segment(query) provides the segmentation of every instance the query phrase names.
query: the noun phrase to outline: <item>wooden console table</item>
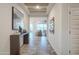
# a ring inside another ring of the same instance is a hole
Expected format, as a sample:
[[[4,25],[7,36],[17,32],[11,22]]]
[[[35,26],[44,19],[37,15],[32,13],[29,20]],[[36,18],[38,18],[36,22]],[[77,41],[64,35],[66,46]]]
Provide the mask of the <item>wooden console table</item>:
[[[19,55],[20,53],[20,39],[19,41],[20,37],[19,36],[21,35],[10,35],[10,54],[13,55]]]
[[[24,45],[22,44],[28,44],[29,40],[29,34],[28,33],[24,33],[20,35],[20,34],[15,35],[17,34],[10,35],[10,54],[13,55],[19,55],[20,53],[20,47]]]

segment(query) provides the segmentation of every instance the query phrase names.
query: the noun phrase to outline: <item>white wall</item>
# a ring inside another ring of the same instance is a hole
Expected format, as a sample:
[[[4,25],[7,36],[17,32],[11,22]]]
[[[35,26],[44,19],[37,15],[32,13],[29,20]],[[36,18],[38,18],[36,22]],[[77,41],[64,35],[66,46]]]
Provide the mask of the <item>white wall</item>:
[[[11,30],[12,32],[11,27],[11,21],[12,23],[11,18],[12,20],[11,14],[12,16],[11,7],[7,4],[0,4],[0,54],[9,54],[10,48],[10,42],[9,35],[12,33]]]
[[[0,4],[0,52],[1,56],[3,54],[10,54],[10,36],[14,31],[12,29],[12,6],[13,6],[20,10],[24,13],[25,11],[22,10],[21,7],[20,8],[18,4]],[[25,29],[26,27],[28,31],[28,17],[26,13],[25,15],[25,19],[23,20],[27,23],[27,27],[25,24]],[[26,19],[26,17],[27,17],[27,18]]]
[[[53,18],[51,17],[55,17],[55,33],[54,34],[49,31],[49,28],[48,31],[48,39],[50,43],[55,50],[57,54],[61,54],[61,26],[62,28],[61,23],[61,13],[62,9],[61,11],[62,5],[60,4],[55,4],[50,13],[49,14],[48,19],[48,23],[49,25],[49,21]],[[49,27],[49,26],[48,25],[48,27]]]
[[[64,55],[69,54],[69,43],[68,36],[69,32],[68,34],[69,30],[68,25],[68,7],[69,9],[68,4],[55,4],[55,6],[54,6],[49,14],[48,19],[48,25],[50,20],[54,15],[55,19],[55,34],[50,33],[48,29],[48,39],[50,43],[55,50],[57,54],[66,54]]]
[[[69,17],[69,4],[62,4],[62,53],[60,54],[63,54],[68,55],[69,53],[69,41],[68,37],[69,33],[69,20],[68,22],[69,18],[68,15]]]

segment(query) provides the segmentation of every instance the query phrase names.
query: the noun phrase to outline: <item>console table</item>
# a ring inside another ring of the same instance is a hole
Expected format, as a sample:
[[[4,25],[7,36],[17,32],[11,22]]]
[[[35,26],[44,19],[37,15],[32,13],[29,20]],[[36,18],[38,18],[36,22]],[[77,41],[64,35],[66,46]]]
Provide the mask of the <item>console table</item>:
[[[10,54],[13,55],[19,55],[20,53],[20,49],[23,45],[24,44],[28,44],[29,40],[29,34],[28,33],[25,33],[21,34],[14,34],[10,35]]]

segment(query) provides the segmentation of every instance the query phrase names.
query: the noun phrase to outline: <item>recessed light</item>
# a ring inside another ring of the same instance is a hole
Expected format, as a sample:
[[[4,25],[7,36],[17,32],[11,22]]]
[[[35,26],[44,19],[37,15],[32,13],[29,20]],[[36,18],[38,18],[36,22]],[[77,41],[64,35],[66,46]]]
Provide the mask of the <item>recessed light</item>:
[[[39,7],[37,4],[36,9],[40,9],[40,5]]]

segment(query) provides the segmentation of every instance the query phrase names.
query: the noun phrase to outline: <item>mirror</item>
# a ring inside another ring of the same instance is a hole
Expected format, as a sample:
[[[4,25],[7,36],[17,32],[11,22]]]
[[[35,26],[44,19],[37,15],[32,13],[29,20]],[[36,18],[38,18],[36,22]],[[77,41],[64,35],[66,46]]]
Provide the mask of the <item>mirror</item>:
[[[24,17],[24,14],[20,11],[17,9],[13,7],[12,8],[12,30],[17,30],[21,31],[24,27],[23,21]]]

